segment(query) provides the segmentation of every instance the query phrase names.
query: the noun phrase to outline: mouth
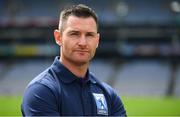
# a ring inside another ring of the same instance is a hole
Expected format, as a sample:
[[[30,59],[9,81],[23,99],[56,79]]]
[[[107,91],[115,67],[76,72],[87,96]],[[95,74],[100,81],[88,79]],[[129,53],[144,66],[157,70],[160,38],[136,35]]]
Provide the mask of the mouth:
[[[84,53],[85,52],[89,53],[89,51],[87,50],[75,50],[76,52],[80,52]]]
[[[75,50],[75,54],[76,53],[79,55],[83,56],[89,54],[89,51],[85,50]]]

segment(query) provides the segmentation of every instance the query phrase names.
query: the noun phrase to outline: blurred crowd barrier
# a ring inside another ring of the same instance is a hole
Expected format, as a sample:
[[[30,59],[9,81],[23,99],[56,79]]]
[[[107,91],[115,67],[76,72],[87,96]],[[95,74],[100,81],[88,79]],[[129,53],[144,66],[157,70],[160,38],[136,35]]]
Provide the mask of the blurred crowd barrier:
[[[179,72],[180,67],[179,63],[180,57],[180,2],[177,0],[152,0],[148,1],[142,0],[110,0],[97,1],[87,0],[15,0],[0,0],[0,82],[1,92],[16,92],[7,88],[8,84],[15,87],[22,86],[17,83],[24,81],[24,85],[16,90],[22,92],[22,90],[30,79],[31,79],[50,64],[53,60],[54,56],[58,55],[59,49],[54,40],[53,31],[58,28],[59,13],[63,8],[73,4],[83,3],[93,8],[97,13],[99,18],[101,39],[100,44],[95,57],[97,62],[93,62],[92,70],[98,68],[100,72],[94,71],[96,74],[103,73],[98,75],[103,80],[115,87],[118,91],[122,90],[124,95],[134,94],[134,93],[138,95],[147,93],[157,95],[180,95],[179,81],[180,77]],[[8,82],[17,80],[15,86]],[[22,69],[27,69],[28,72],[22,73]],[[138,93],[139,89],[147,89]],[[127,72],[133,70],[133,69],[138,70],[133,72]],[[18,78],[23,76],[23,80]],[[132,90],[132,87],[138,87]],[[108,71],[105,69],[109,67]],[[108,60],[109,64],[106,64]],[[102,61],[107,61],[102,63]]]

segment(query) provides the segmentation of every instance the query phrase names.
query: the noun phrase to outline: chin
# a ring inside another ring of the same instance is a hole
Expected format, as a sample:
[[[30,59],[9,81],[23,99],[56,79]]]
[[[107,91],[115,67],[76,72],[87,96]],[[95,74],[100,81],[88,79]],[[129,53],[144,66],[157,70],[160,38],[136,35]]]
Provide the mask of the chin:
[[[82,59],[78,60],[74,60],[76,64],[77,63],[79,65],[84,65],[89,63],[89,58],[88,60],[86,59]]]
[[[89,56],[72,56],[70,59],[75,63],[79,64],[80,65],[88,64],[92,58]]]
[[[79,57],[74,57],[74,61],[85,63],[89,62],[90,61],[90,57],[88,56],[77,56]]]
[[[80,60],[76,62],[84,64],[89,63],[89,60]]]

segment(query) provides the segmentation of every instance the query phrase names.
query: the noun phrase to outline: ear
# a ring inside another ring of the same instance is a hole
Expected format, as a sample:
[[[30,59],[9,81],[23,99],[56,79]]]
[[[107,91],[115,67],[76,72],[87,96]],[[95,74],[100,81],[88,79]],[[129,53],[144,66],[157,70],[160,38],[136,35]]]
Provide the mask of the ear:
[[[98,48],[100,38],[100,34],[98,32],[97,37],[97,43],[96,48]]]
[[[56,42],[60,47],[62,42],[61,40],[61,36],[60,31],[56,29],[55,31],[54,29],[54,37]]]

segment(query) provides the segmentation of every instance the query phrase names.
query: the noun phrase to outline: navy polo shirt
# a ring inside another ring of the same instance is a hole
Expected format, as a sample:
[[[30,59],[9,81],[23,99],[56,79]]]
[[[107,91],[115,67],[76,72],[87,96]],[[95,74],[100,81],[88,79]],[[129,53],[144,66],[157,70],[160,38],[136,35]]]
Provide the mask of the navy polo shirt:
[[[104,115],[113,116],[126,116],[126,112],[120,98],[119,97],[110,86],[97,80],[88,70],[86,74],[86,78],[83,79],[76,76],[60,63],[59,58],[60,57],[56,57],[53,64],[47,69],[31,81],[27,87],[24,93],[23,101],[21,107],[21,109],[23,116],[100,116]]]

